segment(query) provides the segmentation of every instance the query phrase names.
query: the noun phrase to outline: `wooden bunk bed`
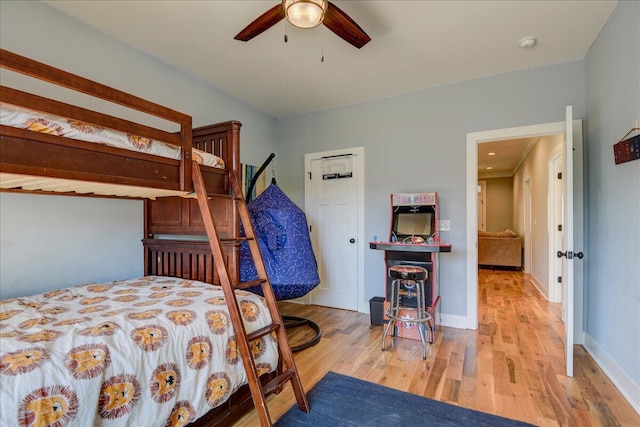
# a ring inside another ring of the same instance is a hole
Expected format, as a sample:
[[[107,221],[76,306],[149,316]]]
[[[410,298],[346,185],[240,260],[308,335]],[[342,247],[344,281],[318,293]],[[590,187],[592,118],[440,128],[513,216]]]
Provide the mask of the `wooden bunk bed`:
[[[239,170],[239,150],[238,145],[240,122],[232,122],[196,130],[196,141],[192,142],[192,128],[191,117],[173,110],[5,50],[0,50],[0,61],[3,68],[23,74],[165,120],[177,126],[178,132],[166,131],[0,85],[0,102],[63,117],[147,139],[161,141],[180,149],[180,159],[170,159],[145,153],[134,152],[102,144],[96,144],[66,137],[3,125],[1,129],[0,170],[4,188],[19,188],[23,191],[51,192],[65,192],[145,198],[185,194],[192,191],[192,145],[224,158],[227,169]],[[229,192],[227,173],[225,169],[202,166],[202,172],[208,192],[224,194]],[[22,175],[25,181],[13,181],[14,175]],[[226,139],[214,140],[226,132]],[[58,178],[44,180],[35,177]]]
[[[144,275],[171,277],[217,284],[222,282],[225,299],[236,298],[229,280],[237,282],[241,214],[237,207],[245,202],[237,196],[238,186],[233,174],[239,174],[239,134],[241,123],[234,121],[192,129],[191,117],[137,97],[4,50],[0,50],[0,64],[3,68],[104,100],[171,122],[178,128],[177,132],[163,130],[3,86],[0,87],[0,103],[69,119],[82,126],[87,125],[114,130],[147,142],[167,144],[178,150],[178,158],[170,158],[76,139],[2,124],[0,128],[0,191],[145,199]],[[227,425],[252,407],[252,394],[255,402],[256,376],[247,374],[250,382],[238,390],[225,402],[194,422],[196,426]],[[308,406],[292,359],[285,358],[288,374],[282,375],[282,352],[276,370],[263,374],[258,381],[271,384],[268,390],[279,390],[287,381],[291,381],[300,407],[308,411]],[[217,241],[224,255],[216,254],[216,249],[211,243],[170,239],[170,235],[206,234]],[[273,335],[280,353],[282,349],[281,334],[278,329],[279,314],[268,307],[272,317],[270,329],[259,336]],[[222,158],[224,168],[195,163],[193,157],[201,157],[202,151]],[[235,302],[236,317],[229,306],[229,313],[234,327],[246,333]],[[264,425],[270,424],[268,412],[262,407],[260,419]],[[245,354],[241,351],[242,360],[246,368]],[[212,221],[213,217],[218,228],[217,234]],[[191,197],[195,189],[199,199]],[[220,266],[222,258],[227,266]]]

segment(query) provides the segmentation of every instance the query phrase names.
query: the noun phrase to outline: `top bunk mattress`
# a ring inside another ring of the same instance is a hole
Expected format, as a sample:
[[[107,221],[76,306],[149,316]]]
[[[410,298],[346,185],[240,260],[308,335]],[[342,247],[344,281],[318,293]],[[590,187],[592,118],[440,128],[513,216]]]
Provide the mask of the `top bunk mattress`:
[[[0,103],[0,124],[13,127],[94,143],[103,144],[114,147],[178,160],[181,159],[181,148],[167,143],[121,132],[100,126],[50,114],[27,109],[4,103]],[[224,160],[216,155],[192,148],[192,159],[203,165],[224,169],[225,165]]]

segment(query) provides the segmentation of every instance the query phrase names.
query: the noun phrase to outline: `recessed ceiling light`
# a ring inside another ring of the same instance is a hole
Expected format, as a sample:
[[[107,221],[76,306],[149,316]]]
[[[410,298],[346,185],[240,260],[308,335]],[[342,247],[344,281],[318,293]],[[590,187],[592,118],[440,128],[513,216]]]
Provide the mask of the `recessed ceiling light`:
[[[497,154],[494,152],[493,152],[486,153],[490,156],[494,156]]]
[[[492,170],[494,168],[490,166],[489,166],[485,168],[488,170]]]
[[[534,47],[537,42],[536,38],[532,36],[528,36],[520,40],[518,43],[521,48],[530,49],[530,48]]]

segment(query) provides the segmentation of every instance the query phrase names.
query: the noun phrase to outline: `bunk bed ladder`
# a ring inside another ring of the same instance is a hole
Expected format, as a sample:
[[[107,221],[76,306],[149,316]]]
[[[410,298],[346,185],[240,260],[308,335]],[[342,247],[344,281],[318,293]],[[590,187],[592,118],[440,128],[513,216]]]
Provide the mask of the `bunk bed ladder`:
[[[199,165],[195,161],[192,170],[193,182],[198,202],[213,255],[215,267],[224,293],[230,316],[236,334],[237,344],[242,358],[254,404],[262,427],[272,425],[266,402],[265,396],[290,381],[300,410],[306,412],[311,411],[295,364],[282,319],[277,307],[274,293],[269,280],[257,242],[247,206],[239,183],[234,171],[230,169],[228,177],[235,204],[246,237],[240,239],[248,242],[258,275],[258,279],[242,283],[232,283],[225,262],[214,218],[209,207],[207,194]],[[262,286],[265,301],[271,315],[272,323],[247,335],[234,290],[250,288],[258,285]],[[274,332],[276,333],[279,351],[283,364],[282,372],[274,379],[265,385],[261,383],[252,354],[252,342]]]

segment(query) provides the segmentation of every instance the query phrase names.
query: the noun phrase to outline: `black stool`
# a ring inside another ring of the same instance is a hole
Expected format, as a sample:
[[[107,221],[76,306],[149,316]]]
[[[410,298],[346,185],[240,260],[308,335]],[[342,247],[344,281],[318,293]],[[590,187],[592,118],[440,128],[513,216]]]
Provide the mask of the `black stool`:
[[[428,272],[425,268],[417,266],[401,265],[389,267],[388,274],[392,281],[389,300],[390,306],[385,315],[389,318],[389,322],[385,328],[382,339],[382,351],[385,351],[385,340],[388,333],[395,325],[396,321],[408,323],[414,323],[419,325],[419,333],[422,344],[423,354],[423,359],[426,359],[426,333],[431,331],[430,324],[432,320],[431,314],[426,310],[424,297],[425,293],[424,285],[428,276]],[[401,308],[407,308],[400,305],[401,298],[400,291],[401,285],[408,286],[415,286],[417,299],[416,314],[416,319],[411,319],[401,318],[399,312]],[[395,332],[392,332],[392,336],[395,336]]]

